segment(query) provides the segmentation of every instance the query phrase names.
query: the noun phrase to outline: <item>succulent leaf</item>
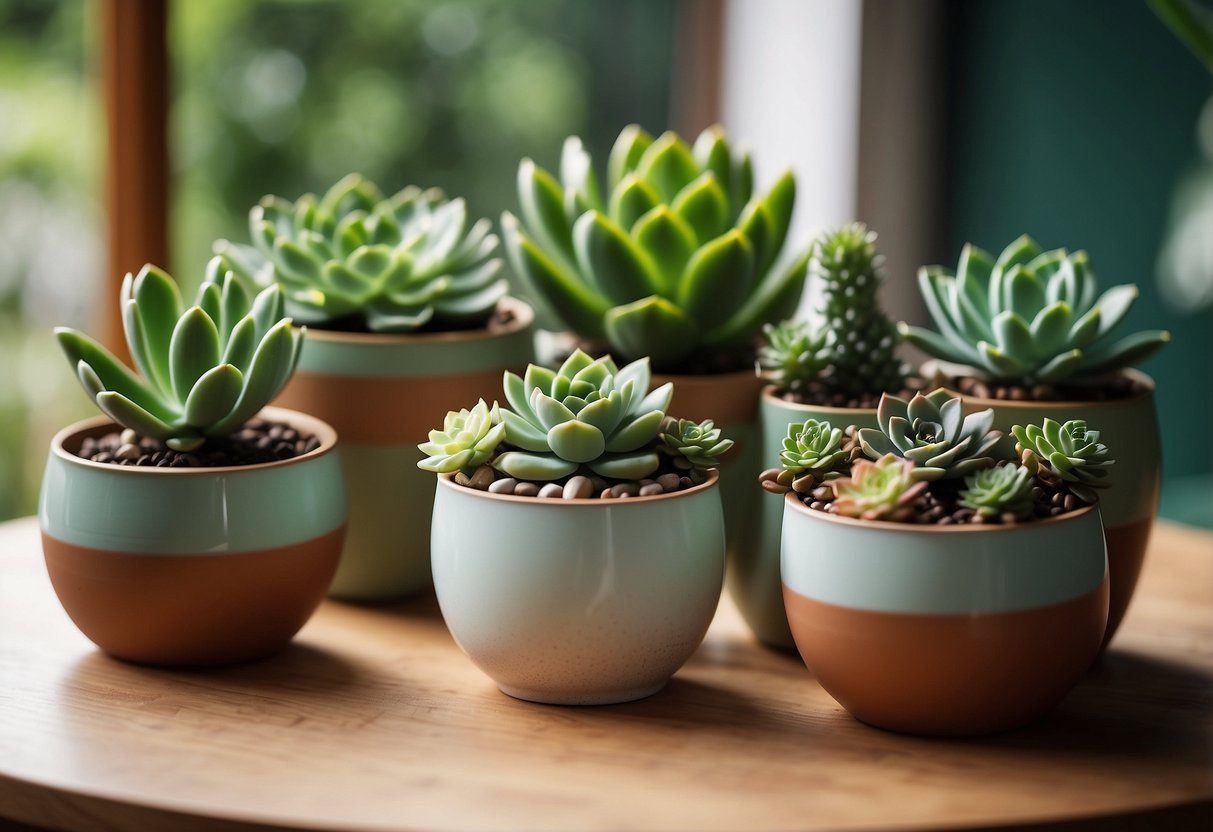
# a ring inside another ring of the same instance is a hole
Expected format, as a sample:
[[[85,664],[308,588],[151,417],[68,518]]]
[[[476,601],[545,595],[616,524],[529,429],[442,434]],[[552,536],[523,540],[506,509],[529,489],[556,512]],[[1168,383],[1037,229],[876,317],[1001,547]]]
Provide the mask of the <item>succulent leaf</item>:
[[[671,457],[678,468],[686,469],[697,468],[704,469],[718,466],[720,456],[734,446],[733,440],[723,438],[721,430],[710,420],[699,422],[666,418],[661,424],[659,436],[662,443],[658,450]]]
[[[839,473],[840,466],[847,461],[849,453],[841,447],[843,432],[832,426],[828,421],[808,419],[804,423],[790,423],[780,456],[782,469],[794,475],[812,473],[819,479],[825,479],[827,475]]]
[[[908,401],[889,394],[882,395],[877,410],[878,430],[864,428],[856,432],[859,444],[867,458],[875,460],[890,454],[917,462],[912,477],[923,480],[954,479],[979,469],[993,466],[1002,434],[992,429],[993,413],[990,409],[964,414],[963,401],[941,388],[926,395],[918,394]]]
[[[1068,482],[1090,487],[1105,487],[1109,468],[1114,462],[1106,446],[1099,442],[1100,431],[1089,430],[1085,420],[1069,420],[1063,424],[1046,417],[1040,425],[1016,425],[1011,428],[1017,442],[1016,453],[1022,456],[1028,450],[1051,468],[1057,476]]]
[[[965,487],[960,493],[958,503],[963,506],[986,518],[992,518],[1007,514],[1021,520],[1031,517],[1034,510],[1033,490],[1035,481],[1032,470],[1010,462],[994,467],[981,470],[965,478]]]
[[[834,511],[842,515],[867,520],[903,521],[913,513],[913,503],[928,487],[927,481],[919,475],[913,462],[890,454],[880,457],[877,461],[857,460],[852,464],[849,476],[835,479],[829,483],[836,495],[832,503]]]

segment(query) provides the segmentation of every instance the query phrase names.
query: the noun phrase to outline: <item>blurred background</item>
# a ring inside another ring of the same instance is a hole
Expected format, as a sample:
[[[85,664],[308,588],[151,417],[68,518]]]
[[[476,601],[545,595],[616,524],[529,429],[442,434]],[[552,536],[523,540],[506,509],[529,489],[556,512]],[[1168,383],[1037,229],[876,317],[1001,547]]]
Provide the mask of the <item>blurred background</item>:
[[[564,136],[579,134],[602,160],[619,129],[630,122],[692,135],[715,120],[755,150],[760,185],[791,164],[799,179],[796,231],[802,237],[858,217],[877,230],[888,261],[888,306],[904,318],[921,319],[914,272],[921,263],[953,264],[964,241],[997,250],[1025,231],[1047,247],[1086,248],[1103,286],[1135,281],[1142,293],[1125,329],[1170,328],[1174,342],[1141,368],[1156,377],[1165,451],[1164,515],[1213,526],[1213,216],[1209,196],[1213,155],[1212,76],[1140,0],[437,0],[166,0],[168,201],[164,264],[192,292],[216,237],[247,238],[247,210],[265,192],[296,198],[357,169],[391,192],[407,184],[436,185],[466,198],[473,213],[494,218],[514,205],[513,184],[520,157],[555,166]],[[121,274],[107,264],[107,128],[103,82],[106,39],[130,58],[145,48],[132,29],[112,28],[114,7],[150,0],[0,0],[0,519],[32,513],[47,443],[56,429],[93,412],[50,336],[57,323],[99,332]]]

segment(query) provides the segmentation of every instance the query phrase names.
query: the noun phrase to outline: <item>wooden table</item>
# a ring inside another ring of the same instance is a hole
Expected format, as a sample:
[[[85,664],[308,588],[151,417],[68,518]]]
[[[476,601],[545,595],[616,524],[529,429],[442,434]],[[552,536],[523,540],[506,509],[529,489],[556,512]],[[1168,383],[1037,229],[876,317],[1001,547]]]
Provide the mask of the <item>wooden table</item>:
[[[374,607],[327,603],[284,654],[259,664],[208,672],[164,672],[123,664],[101,655],[73,627],[55,600],[42,566],[34,521],[0,524],[0,818],[64,830],[267,828],[369,830],[406,829],[832,829],[1007,828],[1104,829],[1166,829],[1213,829],[1213,535],[1164,524],[1157,530],[1139,593],[1113,649],[1051,716],[1026,729],[975,741],[937,741],[885,733],[854,722],[822,691],[797,659],[754,644],[727,600],[702,647],[664,692],[635,704],[593,708],[543,707],[506,698],[455,648],[431,599]]]

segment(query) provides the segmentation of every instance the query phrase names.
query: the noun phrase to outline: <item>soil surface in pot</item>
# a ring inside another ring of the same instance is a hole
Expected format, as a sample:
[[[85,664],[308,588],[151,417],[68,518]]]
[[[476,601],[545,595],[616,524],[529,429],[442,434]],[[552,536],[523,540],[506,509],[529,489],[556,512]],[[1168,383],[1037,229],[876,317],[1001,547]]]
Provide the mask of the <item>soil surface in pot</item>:
[[[442,319],[432,319],[420,327],[397,333],[383,333],[416,335],[483,330],[494,333],[510,329],[517,317],[515,311],[504,305],[499,305],[487,321],[483,318],[462,320]],[[352,315],[327,321],[320,324],[312,323],[307,325],[312,329],[335,332],[352,333],[373,333],[367,327],[364,315],[357,313]]]
[[[661,465],[650,477],[634,481],[609,480],[596,475],[576,474],[546,483],[532,482],[509,477],[486,464],[479,467],[470,476],[461,471],[456,474],[453,481],[458,485],[491,493],[545,499],[623,499],[654,496],[689,489],[702,484],[710,478],[706,469],[680,469],[663,456]]]
[[[319,447],[322,441],[312,434],[302,433],[288,424],[253,418],[239,431],[227,437],[210,438],[203,446],[192,452],[183,452],[170,449],[158,440],[140,436],[130,429],[110,432],[99,437],[86,437],[76,455],[90,461],[124,466],[185,468],[206,467],[236,467],[282,461],[306,454]]]
[[[944,380],[943,385],[968,396],[976,398],[1018,401],[1050,402],[1059,401],[1103,402],[1130,398],[1148,392],[1150,388],[1139,380],[1123,374],[1097,383],[1079,385],[1073,384],[1042,384],[1030,385],[991,381],[971,376],[952,377]]]
[[[787,403],[824,407],[859,409],[876,409],[884,392],[888,392],[904,399],[912,398],[916,393],[924,393],[933,388],[927,379],[915,376],[905,378],[905,386],[898,391],[866,392],[858,395],[851,395],[834,390],[827,378],[811,381],[801,389],[787,390],[775,388],[774,395]]]

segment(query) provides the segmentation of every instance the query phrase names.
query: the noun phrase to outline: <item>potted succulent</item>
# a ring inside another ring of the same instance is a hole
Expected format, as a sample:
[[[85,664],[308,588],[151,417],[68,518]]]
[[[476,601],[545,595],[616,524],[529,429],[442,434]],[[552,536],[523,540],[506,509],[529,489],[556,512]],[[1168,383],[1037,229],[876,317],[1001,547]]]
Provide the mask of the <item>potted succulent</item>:
[[[651,391],[647,357],[618,369],[609,356],[593,359],[578,349],[555,372],[532,364],[523,376],[504,374],[505,408],[480,402],[473,409],[452,412],[421,448],[426,457],[418,467],[439,474],[431,537],[435,588],[444,619],[459,646],[506,694],[531,701],[560,704],[603,704],[634,700],[657,692],[700,644],[718,604],[724,573],[723,523],[715,465],[731,444],[714,425],[665,417],[674,390],[668,382]]]
[[[304,332],[285,317],[280,289],[270,286],[251,299],[231,273],[223,274],[217,258],[211,262],[194,306],[186,309],[171,277],[150,266],[122,283],[122,309],[127,344],[141,375],[131,372],[100,344],[74,329],[58,328],[55,334],[85,390],[105,415],[64,428],[52,441],[42,487],[39,514],[45,558],[51,582],[70,617],[87,637],[116,658],[158,665],[207,665],[260,658],[285,646],[320,603],[336,568],[344,534],[345,506],[334,430],[319,419],[284,409],[264,407],[288,380],[299,356]]]
[[[348,542],[331,589],[334,595],[356,600],[406,595],[430,586],[428,529],[433,496],[431,483],[415,469],[416,445],[446,410],[445,402],[489,395],[504,368],[523,368],[532,357],[531,308],[507,296],[489,220],[469,224],[463,199],[448,200],[439,190],[408,187],[388,199],[371,183],[353,174],[338,182],[321,199],[309,194],[293,202],[269,195],[250,211],[251,247],[219,240],[215,249],[245,278],[259,284],[278,282],[283,288],[287,310],[311,329],[296,374],[279,403],[315,414],[334,425],[342,437],[342,456],[350,507]]]
[[[1094,488],[1103,485],[1112,462],[1098,432],[1078,421],[1014,427],[1015,454],[1001,433],[992,429],[993,411],[965,412],[963,400],[942,389],[908,400],[885,395],[878,406],[878,428],[844,429],[811,418],[789,430],[779,473],[763,473],[764,488],[785,493],[782,570],[788,618],[802,657],[821,685],[858,719],[880,727],[920,734],[969,735],[1008,729],[1029,722],[1059,702],[1099,653],[1108,609],[1107,562]]]
[[[720,478],[730,553],[748,550],[757,506],[750,482],[760,463],[754,428],[760,382],[753,374],[755,341],[763,325],[794,314],[806,279],[808,250],[786,243],[795,200],[795,179],[789,170],[763,195],[754,194],[750,153],[732,148],[720,126],[707,128],[690,147],[672,131],[655,138],[634,124],[622,130],[611,151],[602,181],[580,139],[569,137],[563,146],[558,179],[526,158],[518,171],[520,218],[506,212],[501,221],[506,253],[527,297],[535,302],[544,327],[570,330],[578,343],[594,354],[610,353],[626,361],[649,357],[654,371],[677,383],[672,414],[699,421],[711,415],[740,445]]]
[[[880,303],[879,289],[884,280],[883,259],[876,247],[877,234],[859,222],[823,232],[813,243],[809,273],[821,290],[820,323],[792,320],[764,327],[765,342],[757,355],[762,379],[766,382],[760,401],[760,428],[762,460],[772,460],[780,454],[789,426],[811,419],[861,427],[876,427],[876,406],[882,393],[901,394],[907,385],[906,367],[896,354],[902,338]],[[758,639],[769,646],[787,650],[795,649],[784,611],[779,573],[782,505],[765,499],[760,506],[760,526],[751,546],[734,554],[728,576],[728,587],[744,617]]]
[[[1044,415],[1099,424],[1107,442],[1118,449],[1119,463],[1102,502],[1111,577],[1111,605],[1107,635],[1109,641],[1124,615],[1140,573],[1159,496],[1161,454],[1152,379],[1127,367],[1146,358],[1170,339],[1166,331],[1143,331],[1117,338],[1114,334],[1138,296],[1134,285],[1119,285],[1100,293],[1086,252],[1044,251],[1026,235],[1013,242],[996,258],[973,245],[965,245],[955,273],[938,266],[919,271],[919,284],[937,331],[900,324],[906,339],[940,361],[950,378],[944,383],[963,394],[973,406],[993,409],[995,426],[1005,431],[1014,423],[1039,422]]]

